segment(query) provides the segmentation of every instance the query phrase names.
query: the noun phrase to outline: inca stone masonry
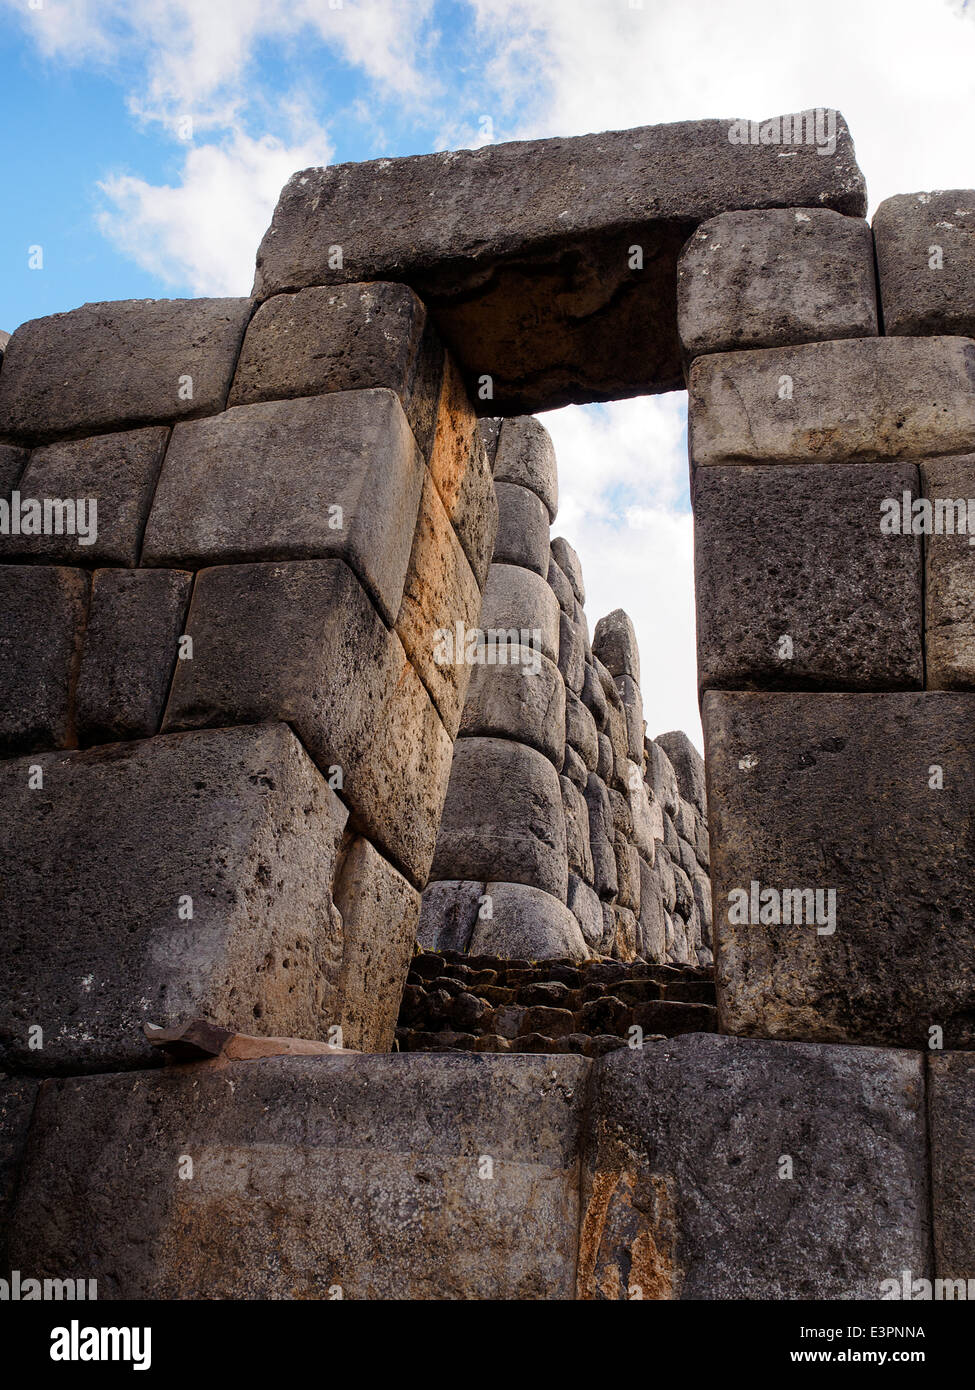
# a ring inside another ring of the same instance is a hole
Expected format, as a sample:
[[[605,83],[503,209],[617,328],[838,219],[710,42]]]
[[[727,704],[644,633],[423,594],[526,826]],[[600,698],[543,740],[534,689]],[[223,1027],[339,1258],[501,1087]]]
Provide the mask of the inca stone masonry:
[[[95,534],[43,525],[0,535],[0,1206],[3,1266],[35,1279],[96,1279],[100,1298],[775,1299],[889,1297],[905,1270],[945,1291],[975,1276],[975,553],[967,535],[880,526],[886,498],[975,498],[975,191],[919,192],[888,199],[867,224],[865,186],[843,117],[828,112],[829,141],[764,142],[763,128],[816,131],[815,112],[755,126],[716,120],[304,171],[289,180],[259,251],[251,298],[101,303],[26,323],[0,345],[0,498],[94,503]],[[557,460],[536,411],[688,386],[699,675],[708,772],[682,733],[646,737],[641,689],[666,678],[666,653],[641,654],[623,608],[588,626],[579,558],[556,536]]]

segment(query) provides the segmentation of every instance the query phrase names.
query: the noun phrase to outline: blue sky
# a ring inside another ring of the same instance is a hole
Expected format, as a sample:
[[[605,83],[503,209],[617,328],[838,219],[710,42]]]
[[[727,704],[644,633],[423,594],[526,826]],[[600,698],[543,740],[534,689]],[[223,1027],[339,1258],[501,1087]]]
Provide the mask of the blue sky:
[[[3,96],[0,328],[99,299],[248,293],[257,246],[286,177],[304,166],[703,117],[759,117],[814,106],[838,106],[850,124],[874,205],[892,193],[974,185],[975,5],[969,0],[827,0],[777,7],[764,0],[205,0],[0,0],[0,74]],[[651,734],[679,725],[700,741],[694,680],[692,537],[686,486],[685,402],[677,395],[547,414],[560,459],[561,509],[555,529],[577,546],[585,569],[590,627],[607,609],[622,605],[632,614],[641,640],[645,707]],[[30,247],[43,250],[43,269],[29,269]]]

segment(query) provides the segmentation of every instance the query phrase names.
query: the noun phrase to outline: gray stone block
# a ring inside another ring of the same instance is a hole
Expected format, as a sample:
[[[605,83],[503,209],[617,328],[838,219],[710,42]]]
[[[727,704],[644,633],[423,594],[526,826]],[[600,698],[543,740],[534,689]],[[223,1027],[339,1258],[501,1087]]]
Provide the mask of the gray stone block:
[[[570,745],[566,742],[562,768],[563,775],[581,790],[584,790],[589,776],[589,771],[581,758]]]
[[[29,321],[16,330],[5,353],[0,388],[0,435],[40,442],[62,435],[76,435],[212,414],[224,407],[252,303],[242,298],[171,300],[131,300],[87,304],[75,310]]]
[[[550,553],[547,574],[547,581],[555,594],[561,610],[563,614],[571,618],[573,614],[576,601],[568,579],[555,559],[550,544]]]
[[[881,202],[872,220],[885,333],[892,336],[946,334],[975,338],[975,190],[967,189],[898,195]]]
[[[603,922],[602,905],[594,890],[589,884],[570,871],[567,900],[567,905],[577,920],[584,939],[588,947],[595,951],[599,948],[603,931]]]
[[[522,637],[522,643],[538,647],[544,655],[554,661],[558,660],[560,611],[555,596],[544,579],[520,566],[492,563],[484,590],[481,611],[481,628],[488,631],[502,632],[527,629],[527,637]]]
[[[873,1049],[770,1043],[697,1034],[616,1052],[600,1061],[593,1074],[593,1122],[585,1159],[578,1296],[593,1299],[775,1300],[881,1298],[881,1282],[906,1268],[921,1276],[928,1269],[929,1231],[922,1059],[915,1054]]]
[[[590,774],[584,793],[589,813],[590,833],[590,842],[594,871],[593,885],[598,896],[603,901],[615,899],[618,889],[618,880],[616,860],[613,846],[614,840],[613,814],[608,792],[604,783],[596,774]]]
[[[676,909],[677,892],[674,866],[670,851],[665,846],[657,846],[654,864],[654,869],[661,886],[661,892],[665,910],[668,914],[673,914]]]
[[[82,743],[110,742],[151,736],[158,733],[178,656],[178,640],[183,630],[193,579],[189,572],[170,570],[95,570],[76,695],[77,736]]]
[[[529,415],[503,420],[494,463],[494,483],[503,482],[519,484],[532,490],[545,505],[550,523],[554,522],[558,508],[558,476],[556,455],[550,435],[541,422]]]
[[[395,623],[400,607],[424,478],[423,462],[395,393],[377,389],[236,407],[215,418],[177,426],[168,449],[145,535],[142,563],[155,566],[187,567],[265,560],[297,560],[339,556],[354,569],[388,623]]]
[[[587,803],[580,789],[566,777],[560,777],[566,833],[568,861],[570,873],[574,872],[590,884],[593,879],[593,865],[589,839],[589,817]]]
[[[927,1060],[928,1114],[930,1140],[935,1274],[941,1280],[966,1280],[965,1298],[975,1270],[975,1054],[962,1052],[929,1052]]]
[[[623,609],[617,609],[597,620],[592,642],[592,652],[603,664],[613,677],[628,675],[639,685],[640,681],[640,664],[638,643],[632,621]]]
[[[478,428],[492,474],[503,420],[502,417],[482,417],[478,422]]]
[[[578,1161],[589,1061],[579,1057],[409,1056],[278,1057],[146,1074],[63,1079],[48,1087],[35,1121],[34,1143],[13,1233],[12,1254],[41,1278],[74,1269],[83,1250],[85,1273],[97,1279],[100,1299],[571,1299],[578,1228]],[[194,1180],[178,1181],[175,1164],[182,1153],[194,1158]],[[493,1159],[493,1180],[484,1180],[484,1155]],[[459,1211],[464,1211],[464,1239],[457,1245]]]
[[[342,924],[330,899],[333,876],[347,813],[285,725],[267,725],[137,741],[80,752],[40,755],[44,787],[30,789],[26,759],[0,764],[0,876],[18,888],[6,897],[3,917],[8,969],[0,1009],[0,1048],[5,1066],[47,1073],[148,1066],[158,1059],[141,1032],[146,1022],[164,1025],[199,1016],[225,1027],[272,1035],[319,1037],[341,984]],[[29,1029],[43,1028],[43,1048],[30,1047]]]
[[[679,798],[688,802],[700,812],[706,815],[707,803],[704,760],[683,731],[675,730],[657,736],[655,742],[661,748],[673,767],[679,789]],[[680,813],[679,800],[674,812],[675,816]]]
[[[877,336],[878,328],[873,242],[869,224],[825,208],[815,209],[775,209],[727,212],[700,225],[681,252],[677,273],[677,316],[682,348],[687,361],[706,353],[779,346],[816,341]]]
[[[894,501],[900,513],[903,493],[919,494],[918,469],[913,463],[824,464],[754,467],[732,466],[701,469],[695,479],[694,528],[699,688],[746,688],[879,689],[920,688],[924,681],[922,623],[922,560],[920,536],[884,533],[884,501]]]
[[[670,759],[662,746],[652,739],[645,738],[644,743],[647,780],[665,815],[674,816],[680,803],[680,792],[678,786],[677,777]]]
[[[484,414],[517,415],[567,404],[677,388],[681,382],[673,286],[678,253],[694,225],[727,209],[729,198],[737,207],[829,207],[856,216],[865,212],[865,192],[844,121],[835,112],[821,113],[819,134],[813,112],[766,122],[788,138],[788,159],[779,146],[751,142],[748,125],[725,120],[678,123],[564,139],[489,145],[476,150],[301,170],[286,185],[258,254],[255,292],[260,298],[309,285],[378,279],[404,281],[420,293],[472,383],[486,374],[494,386]],[[341,267],[329,248],[343,246]]]
[[[601,733],[605,732],[608,724],[608,712],[607,703],[600,679],[587,653],[587,658],[585,662],[583,684],[581,694],[583,702],[593,715],[596,723],[597,729]]]
[[[74,742],[73,695],[76,682],[88,601],[88,577],[82,570],[64,567],[0,565],[0,757],[66,746]]]
[[[538,888],[519,882],[489,882],[484,891],[491,905],[491,916],[480,916],[475,924],[470,947],[471,953],[530,960],[559,959],[584,960],[590,955],[577,919],[562,900]]]
[[[548,658],[520,647],[507,649],[508,665],[478,665],[473,667],[460,726],[460,735],[512,739],[529,745],[545,755],[559,771],[562,767],[565,749],[565,688],[557,667]]]
[[[695,360],[689,376],[689,450],[693,464],[860,462],[963,453],[975,449],[975,342],[959,337],[858,339],[708,356]]]
[[[586,644],[583,633],[578,624],[564,613],[560,611],[559,666],[567,688],[577,696],[581,695],[584,689]]]
[[[11,490],[16,487],[26,465],[29,455],[27,450],[10,445],[0,444],[0,498],[7,499]],[[7,545],[9,541],[4,540],[2,544]]]
[[[557,564],[569,581],[576,602],[582,606],[585,602],[585,591],[581,563],[577,554],[572,546],[562,537],[555,537],[551,543],[551,552]]]
[[[259,307],[247,328],[228,402],[232,406],[270,400],[313,396],[327,392],[386,387],[397,394],[421,451],[428,458],[433,444],[443,373],[443,348],[420,299],[405,285],[377,282],[308,288],[297,293],[279,294]]]
[[[617,687],[620,692],[625,719],[627,743],[626,748],[627,758],[630,762],[642,765],[645,733],[642,692],[637,682],[627,674],[615,678]]]
[[[658,876],[645,860],[640,859],[640,882],[639,944],[638,953],[642,958],[655,963],[663,963],[666,959],[666,937],[665,912],[660,881]]]
[[[703,707],[710,791],[717,998],[723,1031],[769,1037],[926,1048],[933,1025],[941,1028],[947,1049],[975,1046],[975,927],[970,888],[975,865],[967,828],[975,795],[975,759],[971,736],[974,695],[931,692],[872,694],[736,694],[708,692]]]
[[[462,738],[456,745],[431,873],[432,879],[504,880],[540,888],[565,903],[568,870],[565,831],[558,774],[544,755],[522,744],[495,738]]]
[[[549,516],[544,504],[532,490],[517,484],[500,481],[495,479],[495,490],[498,502],[499,519],[492,562],[520,565],[547,579],[549,560]]]
[[[592,772],[596,769],[598,758],[598,743],[595,722],[591,714],[579,698],[567,689],[566,694],[566,741],[579,755],[588,771]]]
[[[932,518],[942,529],[925,535],[924,548],[925,577],[924,609],[925,678],[929,689],[975,689],[975,585],[973,581],[971,536],[975,533],[975,453],[964,457],[922,461],[921,468],[922,492],[932,505]],[[959,530],[959,517],[965,517],[965,530]],[[973,499],[970,512],[967,499]]]
[[[444,880],[429,883],[423,892],[417,937],[420,946],[425,950],[467,952],[485,890],[485,883],[459,880]]]

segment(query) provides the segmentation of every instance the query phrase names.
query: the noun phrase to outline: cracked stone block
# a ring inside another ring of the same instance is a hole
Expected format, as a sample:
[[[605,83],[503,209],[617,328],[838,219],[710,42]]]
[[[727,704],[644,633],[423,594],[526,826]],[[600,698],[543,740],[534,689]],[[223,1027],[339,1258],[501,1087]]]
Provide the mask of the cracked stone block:
[[[885,333],[891,336],[941,334],[975,337],[975,190],[967,189],[897,195],[881,202],[872,220]]]
[[[882,1281],[910,1268],[916,1277],[928,1272],[930,1246],[922,1056],[903,1051],[772,1042],[693,1034],[615,1052],[596,1064],[584,1166],[578,1296],[584,1299],[734,1300],[881,1299]]]
[[[925,534],[924,632],[926,685],[936,689],[972,689],[975,685],[975,552],[971,544],[975,529],[975,453],[964,457],[922,461],[921,466],[922,492],[931,504],[932,525],[939,528]]]
[[[541,499],[527,487],[495,480],[495,490],[498,501],[499,521],[492,562],[520,565],[547,579],[549,560],[549,515]]]
[[[748,123],[717,120],[679,123],[577,137],[489,145],[480,149],[301,170],[284,189],[257,258],[255,293],[259,299],[306,286],[369,280],[404,281],[419,293],[474,390],[481,384],[480,407],[484,415],[522,415],[563,405],[677,388],[682,384],[674,289],[678,254],[697,224],[728,209],[730,188],[736,207],[825,207],[858,217],[865,213],[865,191],[844,120],[834,112],[806,112],[761,122],[778,136],[778,144],[752,140]],[[343,246],[341,267],[329,247]]]
[[[276,724],[171,736],[36,757],[44,786],[30,789],[26,759],[0,764],[0,864],[7,971],[0,1009],[0,1055],[3,1066],[46,1073],[144,1067],[159,1061],[141,1031],[147,1021],[164,1026],[197,1016],[224,1027],[279,1036],[320,1037],[342,978],[342,924],[331,900],[333,876],[347,813],[287,726]],[[43,1048],[31,1048],[29,1030],[38,1024],[43,1030]]]
[[[681,253],[677,273],[677,315],[682,348],[688,362],[701,354],[829,340],[877,336],[878,328],[873,241],[868,223],[827,209],[776,209],[725,212],[699,226]]]
[[[317,559],[332,555],[344,559],[357,574],[389,625],[395,623],[402,598],[424,478],[423,462],[396,394],[377,389],[234,407],[218,417],[177,426],[168,449],[145,535],[142,563],[152,566],[188,567],[256,561]]]
[[[433,444],[443,372],[443,348],[420,299],[405,285],[378,282],[315,287],[275,296],[259,307],[247,328],[228,402],[231,406],[271,400],[313,396],[335,391],[386,388],[396,392],[421,452],[428,458]]]
[[[110,742],[132,738],[148,737],[158,732],[172,679],[194,576],[184,571],[99,569],[93,574],[91,599],[76,696],[78,739],[83,743]]]
[[[470,946],[471,954],[488,954],[505,958],[536,960],[549,959],[584,960],[590,954],[577,919],[562,900],[541,889],[519,882],[490,882],[486,883],[485,894],[491,906],[491,914],[479,916],[475,923]]]
[[[567,852],[559,776],[553,766],[541,753],[523,744],[496,738],[470,737],[457,741],[430,877],[434,879],[501,880],[534,886],[565,902],[568,871]]]
[[[15,331],[5,352],[0,380],[0,435],[32,442],[212,414],[223,409],[253,302],[242,297],[162,300],[129,300],[87,304],[75,310],[29,321]]]
[[[553,661],[558,661],[560,611],[554,594],[542,577],[520,566],[491,563],[483,594],[480,627],[489,632],[517,632],[521,637],[522,644],[536,648]]]
[[[102,1299],[553,1299],[573,1298],[579,1209],[577,1169],[590,1061],[576,1056],[341,1055],[276,1057],[128,1075],[61,1079],[48,1086],[35,1118],[33,1143],[12,1232],[11,1255],[38,1277],[60,1274],[81,1262]],[[177,1181],[175,1162],[185,1152],[195,1161],[193,1181]],[[492,1158],[493,1180],[485,1181],[483,1156]],[[458,1212],[463,1212],[463,1239],[458,1241]]]
[[[936,692],[766,694],[707,692],[702,706],[708,770],[717,997],[722,1031],[764,1037],[926,1048],[933,1025],[942,1029],[946,1048],[975,1047],[975,925],[970,888],[975,862],[968,832],[975,795],[975,755],[972,748],[973,695]]]
[[[193,660],[178,662],[163,731],[287,720],[329,781],[349,805],[355,825],[420,889],[426,880],[450,768],[452,741],[395,633],[388,630],[350,569],[340,560],[221,566],[199,573],[186,625],[193,642]]]
[[[554,445],[547,429],[535,418],[529,415],[502,420],[493,467],[494,481],[521,485],[533,491],[545,505],[550,523],[554,522],[558,509],[558,471]]]
[[[931,1052],[927,1059],[928,1100],[931,1159],[935,1275],[944,1280],[961,1280],[970,1281],[975,1269],[975,1054],[963,1052]]]
[[[699,688],[765,688],[882,689],[919,688],[924,684],[922,622],[922,557],[920,536],[883,531],[884,502],[893,501],[899,516],[904,492],[919,495],[918,469],[913,463],[892,464],[829,464],[715,467],[700,470],[695,480],[694,525]]]
[[[696,359],[689,374],[689,450],[694,466],[745,463],[864,462],[966,453],[975,449],[975,342],[960,337],[858,339],[714,355]]]
[[[66,746],[74,742],[73,700],[87,611],[89,583],[87,574],[78,568],[32,565],[0,565],[0,757]]]
[[[485,889],[485,883],[459,880],[444,880],[429,883],[423,892],[417,936],[418,943],[424,950],[468,952]]]
[[[536,749],[549,759],[558,770],[562,767],[565,749],[565,713],[566,691],[558,669],[547,657],[519,646],[507,649],[508,665],[473,665],[460,726],[460,735],[512,739]]]

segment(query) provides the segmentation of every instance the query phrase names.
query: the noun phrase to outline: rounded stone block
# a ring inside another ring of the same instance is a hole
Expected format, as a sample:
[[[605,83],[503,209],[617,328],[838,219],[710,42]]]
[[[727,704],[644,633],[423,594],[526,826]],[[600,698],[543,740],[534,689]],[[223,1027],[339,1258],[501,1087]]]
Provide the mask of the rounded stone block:
[[[528,488],[518,484],[495,480],[495,491],[498,503],[498,525],[492,562],[519,565],[547,578],[549,559],[549,515],[541,499]]]
[[[501,957],[534,960],[560,958],[583,960],[590,954],[577,919],[563,901],[540,889],[517,882],[491,882],[487,883],[485,893],[491,904],[491,916],[479,919],[475,925],[470,947],[472,954],[489,954]]]
[[[555,522],[558,506],[558,477],[555,450],[549,433],[539,421],[530,415],[507,419],[503,422],[494,463],[494,483],[503,482],[519,484],[531,489],[546,506],[550,522]]]
[[[519,634],[522,645],[537,646],[545,656],[557,662],[559,651],[559,607],[554,594],[544,578],[520,566],[503,564],[491,564],[483,595],[480,626],[489,636],[491,632],[511,632]]]
[[[508,665],[475,665],[472,669],[459,732],[462,737],[476,736],[517,740],[543,753],[558,771],[562,768],[565,745],[565,687],[557,667],[546,657],[522,647],[507,648]]]

